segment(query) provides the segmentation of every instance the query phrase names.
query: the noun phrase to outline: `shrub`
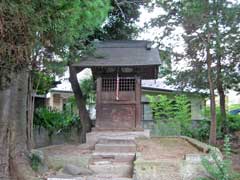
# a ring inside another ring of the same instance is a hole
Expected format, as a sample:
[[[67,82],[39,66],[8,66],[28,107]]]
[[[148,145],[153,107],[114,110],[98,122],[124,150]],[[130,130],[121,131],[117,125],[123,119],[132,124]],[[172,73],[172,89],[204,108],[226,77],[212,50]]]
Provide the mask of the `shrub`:
[[[151,108],[152,108],[153,115],[155,122],[155,126],[153,132],[156,135],[168,136],[173,135],[185,135],[190,136],[191,134],[191,121],[190,106],[189,101],[187,97],[182,95],[180,96],[176,96],[172,99],[167,97],[166,95],[162,95],[152,96],[148,95],[147,98],[149,99]]]
[[[31,154],[33,155],[29,156],[30,164],[32,168],[34,171],[38,171],[39,167],[43,165],[40,158],[36,155],[35,154]]]
[[[229,113],[228,118],[229,124],[229,128],[230,132],[240,131],[240,115],[230,115]]]
[[[36,109],[34,117],[34,126],[37,127],[41,127],[45,128],[48,132],[48,135],[51,142],[51,138],[54,132],[64,131],[67,132],[71,130],[71,127],[75,126],[79,127],[80,125],[80,118],[76,115],[67,111],[62,111],[62,112],[55,110],[54,110],[47,108],[40,108]]]
[[[203,120],[199,121],[197,125],[194,129],[193,131],[192,129],[192,137],[193,137],[201,141],[205,141],[209,139],[210,129],[210,123],[211,123],[210,121],[205,119],[206,120]]]
[[[240,131],[240,115],[235,115],[227,114],[227,117],[229,129],[230,133],[232,133],[236,131]],[[218,138],[223,138],[224,134],[223,136],[222,130],[222,126],[223,122],[222,124],[221,119],[220,107],[217,107],[216,110],[217,126],[217,134]],[[205,110],[205,117],[209,118],[210,120],[210,107],[206,107]],[[231,109],[233,109],[239,106],[235,105],[231,107],[229,108]]]
[[[210,154],[211,160],[204,158],[202,160],[202,164],[208,174],[208,176],[204,178],[197,178],[200,180],[238,180],[240,177],[240,175],[234,172],[233,172],[232,168],[231,155],[231,150],[229,138],[228,136],[225,136],[224,143],[224,159],[219,158],[215,151],[211,151]]]

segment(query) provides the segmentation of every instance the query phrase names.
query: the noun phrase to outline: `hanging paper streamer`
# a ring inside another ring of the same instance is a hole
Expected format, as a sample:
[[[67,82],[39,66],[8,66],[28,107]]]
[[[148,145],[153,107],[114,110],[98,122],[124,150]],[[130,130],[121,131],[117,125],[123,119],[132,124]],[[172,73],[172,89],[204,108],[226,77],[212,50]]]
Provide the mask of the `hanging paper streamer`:
[[[117,76],[116,87],[116,100],[119,100],[119,76],[117,72]]]

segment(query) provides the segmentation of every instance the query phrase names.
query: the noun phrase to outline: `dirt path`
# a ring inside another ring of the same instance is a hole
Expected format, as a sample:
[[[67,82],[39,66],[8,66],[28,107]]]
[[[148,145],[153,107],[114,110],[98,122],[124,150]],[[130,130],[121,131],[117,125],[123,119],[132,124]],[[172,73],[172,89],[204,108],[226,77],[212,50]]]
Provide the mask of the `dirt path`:
[[[143,155],[144,159],[149,160],[158,160],[162,159],[179,160],[183,159],[185,154],[202,154],[202,152],[201,152],[185,140],[178,138],[152,138],[151,140],[147,139],[138,140],[137,142],[138,146],[138,151]]]
[[[135,168],[138,178],[141,180],[182,180],[183,178],[183,167],[183,160],[186,154],[204,154],[200,151],[194,146],[193,146],[185,140],[181,138],[153,138],[149,139],[141,139],[137,140],[137,151],[142,155],[137,159],[138,163]]]

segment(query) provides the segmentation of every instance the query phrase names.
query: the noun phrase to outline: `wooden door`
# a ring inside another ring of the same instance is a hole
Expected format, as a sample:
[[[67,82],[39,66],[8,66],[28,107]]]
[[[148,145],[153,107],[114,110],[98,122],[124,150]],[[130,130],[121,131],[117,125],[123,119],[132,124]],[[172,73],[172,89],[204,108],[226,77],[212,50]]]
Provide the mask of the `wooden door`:
[[[136,108],[136,88],[136,77],[121,77],[119,78],[101,78],[101,80],[98,80],[97,100],[97,113],[96,128],[103,129],[132,129],[136,128],[136,112],[138,112]]]

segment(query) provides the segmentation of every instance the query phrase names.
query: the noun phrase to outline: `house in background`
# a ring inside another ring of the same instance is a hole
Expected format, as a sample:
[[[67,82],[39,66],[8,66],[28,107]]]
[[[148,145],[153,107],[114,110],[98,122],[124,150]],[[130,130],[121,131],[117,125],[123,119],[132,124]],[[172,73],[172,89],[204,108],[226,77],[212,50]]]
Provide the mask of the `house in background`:
[[[166,84],[163,79],[159,79],[155,80],[143,80],[142,83],[142,101],[141,99],[143,111],[142,122],[142,126],[147,129],[152,129],[154,125],[153,115],[149,100],[146,95],[165,95],[170,98],[172,98],[176,95],[178,94],[182,94],[186,95],[189,99],[191,104],[191,110],[190,108],[192,123],[193,125],[198,124],[198,122],[205,119],[204,114],[203,112],[206,104],[206,99],[205,101],[206,96],[204,94],[187,92],[178,91],[176,87],[166,85]]]
[[[60,111],[63,111],[69,98],[73,96],[73,92],[70,90],[66,90],[54,88],[50,90],[47,97],[47,106],[52,108],[53,109]]]
[[[206,97],[202,94],[193,93],[187,92],[179,92],[175,87],[166,85],[162,79],[158,79],[156,80],[142,80],[141,86],[142,94],[141,98],[142,114],[142,119],[141,123],[143,128],[146,129],[152,129],[154,125],[154,122],[153,115],[147,95],[165,95],[169,97],[170,98],[172,98],[179,93],[184,94],[189,98],[191,105],[191,116],[193,124],[197,124],[199,121],[204,120],[205,116],[204,118],[203,112],[206,102]],[[67,101],[68,103],[68,98],[73,96],[73,94],[70,88],[61,89],[55,88],[51,90],[50,89],[47,100],[47,105],[52,108],[55,109],[62,111],[66,105]],[[90,112],[90,116],[93,121],[94,122],[95,122],[96,116],[95,103],[92,103],[87,107]],[[68,87],[72,87],[70,85],[70,83]]]

